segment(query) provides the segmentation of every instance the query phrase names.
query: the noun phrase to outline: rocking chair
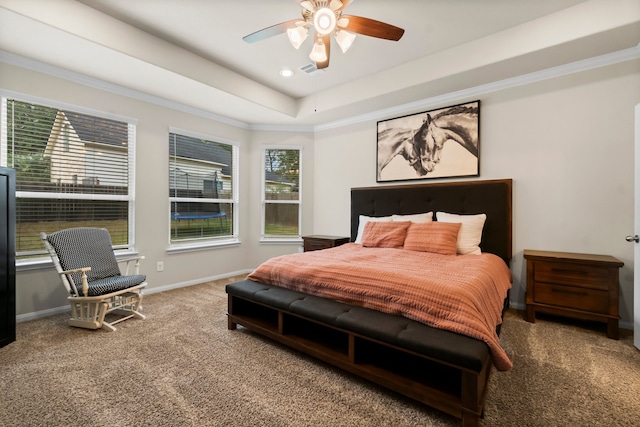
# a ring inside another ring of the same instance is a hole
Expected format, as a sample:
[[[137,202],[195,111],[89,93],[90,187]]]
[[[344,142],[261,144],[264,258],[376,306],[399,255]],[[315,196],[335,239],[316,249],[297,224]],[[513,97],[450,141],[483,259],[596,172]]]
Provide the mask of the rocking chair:
[[[139,266],[142,256],[116,260],[112,247],[110,235],[106,229],[94,228],[72,228],[48,234],[40,233],[41,238],[69,295],[68,299],[71,306],[71,317],[69,321],[70,326],[92,329],[104,328],[110,331],[116,331],[115,324],[133,317],[140,319],[145,319],[144,315],[140,313],[142,296],[141,289],[147,285],[146,276],[139,274]],[[110,322],[105,321],[105,316],[110,313],[120,316]],[[121,274],[118,262],[126,263],[125,275]],[[134,262],[135,273],[128,276],[129,265]]]

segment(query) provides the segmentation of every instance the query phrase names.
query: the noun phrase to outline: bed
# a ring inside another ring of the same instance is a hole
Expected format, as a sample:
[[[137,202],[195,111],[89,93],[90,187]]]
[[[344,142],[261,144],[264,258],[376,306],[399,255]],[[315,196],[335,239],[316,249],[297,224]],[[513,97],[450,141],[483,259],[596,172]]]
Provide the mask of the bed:
[[[468,216],[485,215],[480,246],[483,255],[445,256],[432,255],[454,270],[465,270],[447,263],[473,258],[474,263],[486,258],[499,269],[507,270],[511,259],[512,213],[512,180],[495,180],[355,188],[351,189],[351,242],[339,247],[303,254],[295,254],[266,261],[245,280],[227,285],[228,303],[228,329],[233,330],[239,325],[406,396],[459,418],[464,426],[478,426],[482,416],[489,379],[494,366],[501,370],[509,370],[510,363],[498,340],[502,316],[508,305],[510,283],[495,285],[500,298],[484,305],[485,296],[479,297],[484,302],[479,314],[492,320],[486,321],[493,330],[482,330],[481,335],[462,333],[457,329],[417,318],[413,311],[394,306],[399,297],[387,296],[388,306],[343,296],[298,283],[307,274],[316,280],[313,272],[299,273],[297,268],[304,263],[331,262],[331,258],[344,258],[351,252],[356,252],[351,273],[345,272],[321,285],[331,290],[331,285],[348,286],[354,276],[363,277],[355,260],[362,251],[366,251],[374,229],[391,229],[389,225],[367,225],[367,233],[363,241],[362,217],[376,218],[400,215],[398,225],[405,224],[406,215],[443,212]],[[370,290],[383,281],[384,265],[374,280],[361,280],[368,296],[377,293]],[[393,248],[374,248],[375,254],[403,254],[406,259],[418,255]],[[284,284],[267,280],[271,276],[283,277]],[[466,311],[467,303],[463,301],[464,309],[453,308],[453,314]],[[406,276],[401,278],[408,286],[415,280]],[[282,261],[290,264],[282,270],[277,264]],[[449,275],[452,284],[463,279]],[[409,288],[413,299],[417,288]],[[434,310],[423,304],[425,312]],[[498,313],[488,314],[481,313],[486,310]],[[478,275],[486,276],[482,269]]]

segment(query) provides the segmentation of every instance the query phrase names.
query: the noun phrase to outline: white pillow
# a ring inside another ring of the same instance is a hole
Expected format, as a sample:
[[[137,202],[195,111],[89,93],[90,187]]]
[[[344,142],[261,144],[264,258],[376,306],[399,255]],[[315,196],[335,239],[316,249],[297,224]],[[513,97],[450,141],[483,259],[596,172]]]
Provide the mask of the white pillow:
[[[360,215],[359,218],[359,223],[358,230],[356,238],[355,243],[362,244],[362,237],[366,223],[369,221],[378,222],[388,222],[392,221],[392,216],[382,217],[371,217]]]
[[[483,228],[486,218],[486,214],[464,215],[453,214],[442,212],[437,212],[436,217],[438,222],[461,223],[461,226],[458,234],[457,243],[457,253],[462,255],[467,254],[481,254],[480,245]]]
[[[405,215],[392,215],[392,221],[410,221],[414,223],[425,223],[433,221],[433,212],[428,212],[426,213],[413,214]]]

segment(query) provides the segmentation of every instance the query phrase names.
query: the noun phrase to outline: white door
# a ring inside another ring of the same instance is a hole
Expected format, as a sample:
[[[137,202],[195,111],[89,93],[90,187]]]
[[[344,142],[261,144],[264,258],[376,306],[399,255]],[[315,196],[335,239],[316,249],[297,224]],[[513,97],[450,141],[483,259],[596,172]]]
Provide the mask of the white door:
[[[635,221],[634,226],[635,232],[635,236],[630,236],[626,239],[634,242],[634,345],[640,349],[640,245],[638,242],[638,237],[640,234],[640,103],[635,108],[635,175],[634,214]]]

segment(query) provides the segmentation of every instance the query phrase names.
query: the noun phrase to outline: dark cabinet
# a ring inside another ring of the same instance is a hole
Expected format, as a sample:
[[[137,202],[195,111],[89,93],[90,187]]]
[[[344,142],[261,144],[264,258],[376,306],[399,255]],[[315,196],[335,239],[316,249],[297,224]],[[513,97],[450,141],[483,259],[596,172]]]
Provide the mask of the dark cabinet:
[[[16,340],[16,309],[15,286],[15,227],[16,223],[15,214],[15,170],[8,168],[0,167],[0,348]]]
[[[526,321],[535,322],[536,311],[588,320],[607,322],[607,334],[609,338],[618,339],[619,333],[618,325],[619,317],[619,269],[625,264],[612,256],[604,255],[527,250],[523,253],[527,266]]]
[[[304,252],[326,249],[342,245],[350,241],[349,237],[330,236],[322,235],[314,235],[310,236],[302,236]]]

